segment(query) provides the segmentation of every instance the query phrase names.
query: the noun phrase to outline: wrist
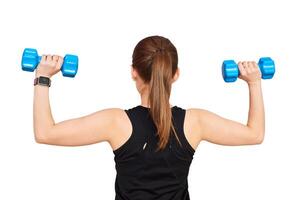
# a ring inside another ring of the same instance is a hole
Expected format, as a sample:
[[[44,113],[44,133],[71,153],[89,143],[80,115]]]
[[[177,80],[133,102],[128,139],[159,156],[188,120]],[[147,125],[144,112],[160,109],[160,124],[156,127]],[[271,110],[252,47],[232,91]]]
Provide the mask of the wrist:
[[[253,81],[247,82],[247,83],[249,87],[252,86],[260,86],[261,84],[261,80],[256,80],[258,81]]]
[[[51,78],[51,76],[47,74],[43,73],[38,73],[38,71],[35,75],[35,78],[38,77],[42,76],[45,77]]]

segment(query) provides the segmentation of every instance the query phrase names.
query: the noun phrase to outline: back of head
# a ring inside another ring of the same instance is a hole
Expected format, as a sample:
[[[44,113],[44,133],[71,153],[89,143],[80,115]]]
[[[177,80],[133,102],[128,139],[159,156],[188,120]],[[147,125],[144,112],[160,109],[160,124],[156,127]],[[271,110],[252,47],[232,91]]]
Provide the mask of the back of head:
[[[172,79],[176,73],[178,62],[178,58],[177,51],[174,45],[167,38],[160,36],[151,36],[143,39],[137,44],[134,50],[132,58],[132,67],[137,70],[138,73],[145,83],[145,84],[149,84],[149,97],[148,101],[150,106],[150,113],[153,120],[156,126],[159,137],[159,141],[158,150],[164,149],[168,142],[171,128],[180,144],[180,142],[178,138],[172,122],[172,113],[169,102],[171,91]]]

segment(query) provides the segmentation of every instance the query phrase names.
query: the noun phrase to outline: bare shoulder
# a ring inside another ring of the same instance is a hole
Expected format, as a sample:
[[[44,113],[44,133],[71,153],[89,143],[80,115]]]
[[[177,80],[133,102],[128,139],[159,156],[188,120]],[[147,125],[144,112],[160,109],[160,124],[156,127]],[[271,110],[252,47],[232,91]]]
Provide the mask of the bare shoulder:
[[[187,108],[186,111],[184,125],[184,129],[185,135],[187,139],[193,148],[196,149],[199,144],[201,141],[202,128],[201,121],[202,118],[205,118],[205,116],[207,112],[207,110],[199,108]]]
[[[106,117],[111,119],[113,118],[114,120],[118,120],[122,118],[123,116],[124,118],[125,111],[123,109],[119,108],[108,108],[95,112],[98,113],[98,116],[102,116],[100,115],[106,116]]]
[[[95,122],[96,123],[102,123],[107,124],[112,131],[113,132],[115,132],[115,129],[118,129],[120,125],[122,125],[123,120],[126,119],[126,114],[124,110],[120,108],[107,108],[95,112],[90,115],[84,117],[90,118],[91,116],[92,118]]]
[[[99,117],[101,114],[100,115],[101,111],[103,114],[103,118],[102,116],[101,120],[109,120],[113,121],[111,129],[115,131],[112,131],[117,133],[117,132],[125,128],[125,129],[129,127],[130,123],[129,123],[130,121],[124,109],[118,108],[109,108],[99,111]]]
[[[188,108],[186,110],[190,117],[192,121],[193,123],[194,121],[194,125],[198,126],[199,129],[203,124],[203,123],[207,123],[207,121],[210,121],[213,117],[217,116],[219,116],[214,113],[208,110],[200,108]]]
[[[132,127],[130,120],[127,114],[124,109],[118,108],[109,108],[111,109],[107,109],[107,114],[109,118],[113,118],[114,120],[114,122],[111,127],[111,133],[110,133],[107,141],[108,141],[111,146],[112,150],[114,150],[121,146],[130,136],[133,128]]]
[[[120,108],[107,108],[95,112],[95,113],[92,114],[97,117],[96,121],[97,120],[101,119],[102,120],[106,120],[113,121],[114,123],[118,122],[122,122],[122,120],[126,119],[126,114],[124,110]],[[118,125],[120,124],[116,124],[114,125]]]

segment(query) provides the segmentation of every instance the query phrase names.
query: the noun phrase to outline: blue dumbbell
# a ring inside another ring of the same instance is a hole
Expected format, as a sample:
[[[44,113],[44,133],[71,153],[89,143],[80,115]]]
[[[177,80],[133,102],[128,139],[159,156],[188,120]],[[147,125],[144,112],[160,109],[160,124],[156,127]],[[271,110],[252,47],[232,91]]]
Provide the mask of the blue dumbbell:
[[[240,74],[237,63],[233,60],[224,60],[222,66],[222,75],[225,82],[235,82]],[[259,59],[258,65],[260,69],[262,75],[262,79],[272,79],[275,73],[275,64],[273,60],[269,57],[263,57]]]
[[[34,71],[41,60],[42,57],[38,55],[38,53],[36,49],[29,48],[25,48],[22,56],[22,60],[21,64],[22,66],[22,70],[32,72]],[[61,68],[61,69],[63,76],[68,77],[74,77],[76,74],[78,70],[78,56],[69,54],[66,54],[64,58],[63,64]]]

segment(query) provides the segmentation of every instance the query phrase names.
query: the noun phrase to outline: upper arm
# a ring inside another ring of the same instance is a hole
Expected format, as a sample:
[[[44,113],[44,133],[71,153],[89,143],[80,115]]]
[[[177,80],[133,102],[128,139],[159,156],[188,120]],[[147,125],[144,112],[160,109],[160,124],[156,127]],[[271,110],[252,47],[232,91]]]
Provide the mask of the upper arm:
[[[43,143],[55,145],[70,146],[76,146],[92,144],[104,141],[109,141],[113,134],[117,133],[121,128],[119,123],[120,119],[124,113],[123,109],[113,108],[109,108],[92,113],[88,115],[77,118],[67,120],[57,123],[46,133],[44,135],[38,142]]]
[[[191,112],[195,122],[194,127],[195,131],[197,132],[200,140],[205,140],[212,143],[223,145],[239,145],[256,144],[261,143],[261,139],[258,136],[259,134],[254,133],[252,129],[246,125],[242,124],[242,123],[227,119],[207,110],[203,109],[190,109],[190,114]]]

